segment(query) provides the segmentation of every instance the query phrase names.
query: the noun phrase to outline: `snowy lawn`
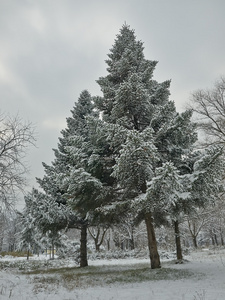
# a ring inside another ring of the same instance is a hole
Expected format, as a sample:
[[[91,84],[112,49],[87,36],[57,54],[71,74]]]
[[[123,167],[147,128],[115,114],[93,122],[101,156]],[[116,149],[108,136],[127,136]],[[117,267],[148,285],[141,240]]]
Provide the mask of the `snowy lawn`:
[[[28,263],[25,259],[11,258],[0,258],[0,299],[12,299],[23,300],[27,299],[72,300],[76,299],[117,300],[123,299],[158,300],[225,300],[225,249],[219,250],[199,250],[186,257],[187,261],[183,264],[176,264],[172,261],[167,260],[162,262],[162,269],[152,270],[150,268],[149,260],[145,259],[130,259],[105,261],[101,260],[93,261],[89,261],[89,267],[82,269],[78,268],[74,263],[68,260],[60,260],[50,261],[43,257],[39,258],[34,257]]]

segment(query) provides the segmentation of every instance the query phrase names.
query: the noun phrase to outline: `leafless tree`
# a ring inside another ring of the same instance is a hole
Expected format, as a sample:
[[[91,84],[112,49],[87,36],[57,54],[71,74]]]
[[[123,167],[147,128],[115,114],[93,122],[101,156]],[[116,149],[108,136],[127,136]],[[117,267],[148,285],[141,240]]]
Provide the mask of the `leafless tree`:
[[[100,247],[103,243],[104,239],[106,233],[109,228],[108,226],[96,226],[94,227],[89,227],[88,230],[89,233],[93,240],[94,240],[95,246],[96,251],[100,251]]]
[[[221,144],[225,144],[225,78],[221,77],[215,84],[213,89],[207,90],[199,90],[195,91],[192,95],[191,107],[195,113],[200,130],[201,128],[205,134],[205,142],[208,144],[216,143]]]
[[[187,227],[191,236],[193,243],[194,247],[197,248],[198,248],[197,238],[199,234],[206,224],[209,222],[210,218],[207,211],[206,213],[203,208],[198,210],[200,211],[196,211],[194,215],[186,217],[187,225]]]
[[[0,212],[0,252],[3,251],[12,251],[16,250],[18,239],[18,231],[20,228],[18,225],[18,221],[19,221],[17,212],[13,210],[5,210],[4,212]]]
[[[198,90],[192,94],[192,98],[191,105],[196,117],[199,127],[203,132],[204,140],[201,139],[203,146],[214,144],[218,144],[224,147],[225,143],[225,77],[221,77],[215,84],[212,89],[204,90]],[[213,221],[208,223],[208,231],[211,235],[212,240],[215,240],[215,245],[217,240],[216,235],[219,235],[221,239],[221,243],[224,244],[223,235],[223,226],[225,201],[224,196],[220,194],[217,201],[211,211],[213,211],[212,216],[215,215]]]
[[[0,200],[1,208],[8,208],[12,206],[15,200],[16,191],[23,190],[26,184],[26,176],[28,172],[28,168],[26,164],[25,160],[27,149],[30,145],[34,145],[35,141],[34,129],[31,123],[23,123],[21,119],[17,116],[13,118],[5,115],[0,115]]]

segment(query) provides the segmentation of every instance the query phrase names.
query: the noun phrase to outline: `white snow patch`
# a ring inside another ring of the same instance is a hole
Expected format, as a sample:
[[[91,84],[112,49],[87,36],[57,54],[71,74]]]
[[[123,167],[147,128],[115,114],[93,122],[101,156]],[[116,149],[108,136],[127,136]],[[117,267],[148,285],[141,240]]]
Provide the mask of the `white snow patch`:
[[[164,261],[163,267],[168,267],[179,270],[188,270],[198,275],[175,280],[165,280],[151,281],[139,283],[120,284],[118,283],[107,286],[100,287],[100,286],[81,288],[70,290],[66,289],[59,285],[56,289],[40,290],[37,294],[33,290],[33,284],[28,275],[24,275],[11,269],[0,270],[0,299],[33,300],[72,300],[76,299],[83,300],[87,300],[91,299],[96,300],[126,300],[190,300],[225,300],[225,249],[216,250],[204,249],[194,252],[189,256],[185,257],[189,262],[182,264],[172,264]],[[100,260],[88,262],[90,266],[108,266],[112,265],[117,266],[119,271],[121,265],[137,264],[149,262],[145,259],[126,259],[122,260],[116,260],[104,261]],[[9,257],[0,259],[0,260],[11,261],[16,259]],[[61,260],[55,260],[54,264],[57,266]],[[42,262],[45,257],[39,257]],[[32,260],[36,260],[37,258],[32,258]],[[67,266],[71,264],[68,261]]]

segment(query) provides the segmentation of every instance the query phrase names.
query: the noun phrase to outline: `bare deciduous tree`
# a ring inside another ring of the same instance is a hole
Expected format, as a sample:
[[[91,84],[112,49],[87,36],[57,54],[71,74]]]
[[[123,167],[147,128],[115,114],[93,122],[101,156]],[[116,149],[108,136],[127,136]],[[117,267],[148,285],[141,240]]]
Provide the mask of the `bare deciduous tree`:
[[[16,192],[19,190],[22,191],[26,184],[26,175],[28,172],[28,168],[25,162],[25,158],[27,149],[32,143],[33,146],[35,141],[34,134],[34,129],[31,123],[23,123],[21,119],[17,116],[12,118],[8,116],[4,115],[0,115],[0,203],[2,208],[9,208],[13,204],[15,197]]]
[[[198,90],[192,94],[192,108],[196,115],[198,124],[200,129],[203,130],[205,138],[203,142],[203,146],[214,144],[218,144],[224,147],[225,143],[225,77],[221,77],[215,84],[213,88],[209,90]],[[225,206],[224,195],[218,195],[217,203],[215,203],[214,211],[214,221],[210,223],[210,225],[207,232],[211,232],[212,240],[215,239],[216,244],[216,233],[220,235],[221,239],[221,243],[224,244],[223,235],[223,226],[218,224],[217,229],[211,224],[215,224],[214,225],[224,218],[222,214]],[[218,205],[221,209],[215,209]]]
[[[207,144],[215,143],[224,144],[225,142],[225,77],[221,77],[215,84],[213,89],[209,90],[199,90],[195,91],[192,95],[192,108],[196,114],[198,123],[199,123],[199,128],[203,130],[206,135],[206,140]]]
[[[96,251],[100,252],[100,247],[103,243],[105,235],[109,227],[107,226],[97,226],[89,228],[88,227],[88,231],[90,235],[93,239],[95,244],[95,247]]]

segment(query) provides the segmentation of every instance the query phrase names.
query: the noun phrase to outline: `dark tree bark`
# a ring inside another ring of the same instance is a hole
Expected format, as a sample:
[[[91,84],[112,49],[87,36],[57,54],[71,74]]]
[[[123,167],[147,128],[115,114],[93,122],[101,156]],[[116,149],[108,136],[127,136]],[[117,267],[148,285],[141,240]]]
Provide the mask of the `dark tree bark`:
[[[85,224],[81,226],[81,231],[80,248],[80,267],[84,267],[88,266],[87,255],[87,225]]]
[[[214,238],[216,246],[218,246],[219,245],[216,233],[214,233]]]
[[[151,267],[152,269],[161,268],[160,258],[158,252],[157,247],[157,243],[155,235],[155,229],[154,231],[153,221],[151,213],[146,213],[145,216],[145,221],[147,229],[148,240],[148,244],[150,255],[150,259]]]
[[[107,239],[107,248],[109,252],[110,250],[110,239]]]
[[[27,260],[29,260],[30,252],[28,248],[27,253]]]
[[[180,237],[179,224],[180,223],[176,220],[175,222],[174,220],[175,237],[176,248],[177,260],[180,262],[182,262],[183,259],[182,252]]]
[[[212,245],[215,246],[215,243],[214,238],[211,234]]]
[[[52,254],[52,250],[50,246],[49,248],[49,258],[51,261]]]
[[[221,245],[224,246],[224,240],[222,231],[222,229],[220,233],[221,241]]]
[[[192,238],[194,246],[197,250],[198,247],[197,242],[197,236],[192,234]]]
[[[54,245],[54,241],[52,241],[52,260],[54,260],[54,250],[55,252]]]
[[[136,249],[135,248],[135,244],[133,235],[132,233],[132,237],[133,238],[129,239],[129,248],[132,250]]]

